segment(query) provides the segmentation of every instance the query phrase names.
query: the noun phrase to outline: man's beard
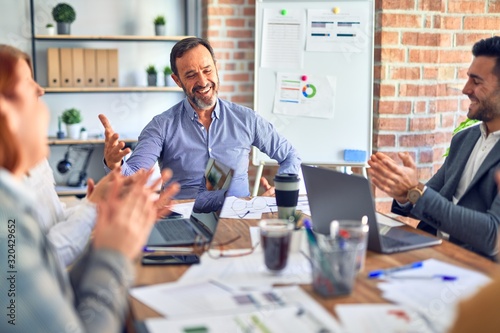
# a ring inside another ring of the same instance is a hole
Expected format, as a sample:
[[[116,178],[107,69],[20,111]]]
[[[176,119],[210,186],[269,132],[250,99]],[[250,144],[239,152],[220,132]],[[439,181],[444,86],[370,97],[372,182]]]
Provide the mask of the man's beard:
[[[468,112],[468,117],[471,119],[477,120],[485,122],[488,122],[500,116],[500,91],[495,91],[486,99],[478,103],[478,108],[475,114],[471,115]]]
[[[181,81],[182,88],[188,98],[198,109],[203,110],[208,109],[212,107],[216,104],[218,93],[216,89],[219,84],[219,79],[217,84],[210,82],[204,87],[197,86],[193,88],[189,94],[184,85]],[[211,87],[213,93],[210,97],[206,99],[200,98],[196,95],[196,90],[203,90],[207,88],[207,87]]]

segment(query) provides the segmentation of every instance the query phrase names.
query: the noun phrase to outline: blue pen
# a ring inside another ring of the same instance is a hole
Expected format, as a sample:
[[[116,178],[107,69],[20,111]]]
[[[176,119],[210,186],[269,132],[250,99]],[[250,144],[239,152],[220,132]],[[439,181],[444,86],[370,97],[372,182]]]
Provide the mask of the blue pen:
[[[413,276],[404,275],[406,276],[394,276],[390,275],[390,279],[409,279],[424,280],[435,279],[439,279],[443,281],[455,281],[459,278],[455,276],[454,276],[438,274],[435,275],[425,276],[411,275]]]
[[[392,273],[404,270],[412,269],[422,267],[424,263],[420,262],[417,262],[410,264],[392,268],[376,270],[372,271],[368,273],[368,278],[377,278],[384,275],[389,275]]]

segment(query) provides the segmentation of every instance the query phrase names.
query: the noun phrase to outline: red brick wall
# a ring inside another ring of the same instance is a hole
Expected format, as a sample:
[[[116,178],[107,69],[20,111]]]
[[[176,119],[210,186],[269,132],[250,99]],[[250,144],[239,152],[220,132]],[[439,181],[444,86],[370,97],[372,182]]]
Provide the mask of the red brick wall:
[[[492,36],[500,26],[500,0],[375,0],[375,7],[374,130],[374,150],[382,151],[394,156],[400,151],[409,151],[415,159],[421,180],[425,182],[435,173],[444,160],[442,156],[450,141],[452,130],[465,118],[468,100],[461,92],[466,76],[467,68],[472,58],[470,50],[474,42],[481,38]],[[215,48],[221,82],[220,97],[253,107],[254,29],[255,0],[203,0],[204,16],[204,37],[208,38]],[[391,200],[383,193],[376,191],[378,209],[388,211]],[[265,168],[269,178],[274,174],[275,168]]]
[[[376,0],[374,103],[374,149],[394,155],[400,151],[409,151],[416,160],[420,179],[425,182],[434,174],[444,161],[443,154],[448,146],[453,129],[465,118],[469,100],[461,91],[466,78],[466,72],[472,58],[470,49],[476,40],[494,35],[500,24],[500,1],[470,0],[466,1],[448,0]],[[376,191],[378,209],[388,211],[391,200],[382,192]]]

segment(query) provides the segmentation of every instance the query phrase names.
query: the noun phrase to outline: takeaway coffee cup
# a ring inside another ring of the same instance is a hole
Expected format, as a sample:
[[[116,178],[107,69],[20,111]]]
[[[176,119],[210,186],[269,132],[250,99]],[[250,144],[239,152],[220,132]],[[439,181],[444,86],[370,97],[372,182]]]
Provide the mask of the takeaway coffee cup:
[[[294,216],[298,200],[299,190],[299,184],[300,180],[297,174],[288,174],[277,174],[274,179],[276,201],[278,209],[278,215],[279,219],[288,219]]]

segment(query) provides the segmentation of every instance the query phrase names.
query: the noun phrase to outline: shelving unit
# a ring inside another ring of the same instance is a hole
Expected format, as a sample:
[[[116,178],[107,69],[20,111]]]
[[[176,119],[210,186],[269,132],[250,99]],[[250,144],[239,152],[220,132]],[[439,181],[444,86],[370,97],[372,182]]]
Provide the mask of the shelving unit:
[[[48,140],[48,144],[51,145],[72,145],[93,144],[102,144],[104,143],[104,139],[90,139],[86,140],[68,139],[58,139],[54,137],[49,137]],[[122,141],[126,143],[133,143],[137,142],[137,139],[124,139],[120,138],[120,141]]]
[[[183,2],[185,19],[185,28],[177,31],[186,33],[190,35],[174,35],[164,36],[142,35],[117,35],[111,34],[97,35],[93,34],[83,35],[52,35],[38,34],[35,30],[36,11],[41,9],[35,6],[36,0],[29,0],[31,29],[32,61],[35,79],[37,79],[37,75],[44,77],[43,67],[38,66],[42,58],[39,50],[43,49],[54,44],[66,43],[71,47],[76,44],[86,43],[115,42],[120,43],[124,42],[135,43],[145,44],[154,43],[168,43],[172,44],[183,39],[200,33],[199,18],[201,7],[201,0],[187,0]],[[66,94],[97,93],[102,94],[137,93],[182,93],[182,89],[176,86],[131,86],[135,82],[128,82],[127,86],[109,87],[43,87],[46,94],[56,94],[54,95]],[[53,137],[49,137],[49,145],[56,145],[102,144],[105,141],[101,139],[77,140],[71,140],[67,139],[59,140]],[[136,139],[123,140],[128,143],[135,143]]]
[[[62,88],[44,87],[45,93],[90,93],[101,92],[105,93],[120,92],[118,93],[127,92],[182,92],[182,89],[178,87],[173,87],[157,86],[155,87],[76,87]]]

